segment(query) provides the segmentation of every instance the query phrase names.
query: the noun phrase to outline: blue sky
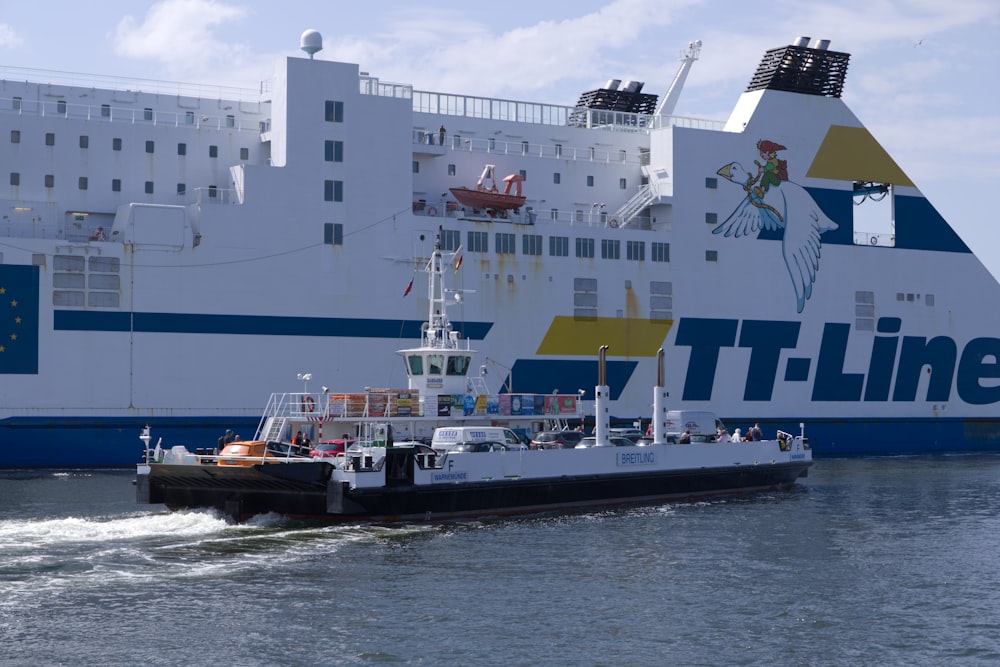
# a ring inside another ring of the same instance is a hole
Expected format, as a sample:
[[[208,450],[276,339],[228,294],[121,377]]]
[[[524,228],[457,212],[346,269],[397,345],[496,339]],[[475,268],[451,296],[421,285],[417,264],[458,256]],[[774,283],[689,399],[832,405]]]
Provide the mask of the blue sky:
[[[279,55],[299,55],[299,37],[306,28],[321,31],[325,47],[316,58],[349,61],[385,81],[411,84],[418,89],[573,105],[580,93],[613,78],[645,81],[647,92],[662,94],[676,71],[679,55],[690,40],[701,39],[704,45],[675,112],[680,115],[726,119],[765,50],[791,43],[797,35],[831,39],[831,49],[852,53],[843,99],[993,273],[1000,277],[1000,222],[991,209],[1000,178],[1000,4],[995,0],[844,0],[836,2],[699,0],[576,0],[571,3],[526,2],[477,3],[466,0],[346,2],[234,0],[103,0],[98,3],[0,1],[0,66],[131,77],[257,88]]]

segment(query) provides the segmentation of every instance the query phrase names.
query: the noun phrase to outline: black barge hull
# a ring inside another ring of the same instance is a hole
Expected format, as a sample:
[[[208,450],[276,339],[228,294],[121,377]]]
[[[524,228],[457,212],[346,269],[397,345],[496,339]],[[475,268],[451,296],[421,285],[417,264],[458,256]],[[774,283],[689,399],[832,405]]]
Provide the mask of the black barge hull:
[[[793,486],[798,478],[806,476],[811,460],[782,463],[621,474],[572,476],[554,478],[499,480],[445,484],[394,484],[368,489],[350,489],[347,483],[331,479],[332,465],[324,462],[233,467],[154,464],[137,476],[137,499],[139,503],[164,504],[171,509],[215,509],[238,521],[260,514],[272,512],[299,518],[333,521],[411,522],[539,513],[596,506],[655,503],[668,500],[784,489]]]

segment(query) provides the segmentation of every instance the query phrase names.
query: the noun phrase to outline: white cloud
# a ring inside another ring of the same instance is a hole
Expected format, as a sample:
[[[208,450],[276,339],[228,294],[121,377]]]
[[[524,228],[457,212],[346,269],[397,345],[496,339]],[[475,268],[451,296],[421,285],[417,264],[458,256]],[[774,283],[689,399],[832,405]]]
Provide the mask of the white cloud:
[[[20,45],[22,42],[21,38],[17,35],[11,27],[5,24],[0,24],[0,47],[9,48],[14,48]]]
[[[226,43],[215,36],[214,31],[218,26],[243,18],[246,13],[244,9],[212,0],[162,0],[151,6],[141,24],[133,16],[125,16],[117,25],[114,36],[116,53],[123,56],[156,61],[174,74],[186,74],[193,71],[213,68],[243,58],[248,51],[247,46]]]

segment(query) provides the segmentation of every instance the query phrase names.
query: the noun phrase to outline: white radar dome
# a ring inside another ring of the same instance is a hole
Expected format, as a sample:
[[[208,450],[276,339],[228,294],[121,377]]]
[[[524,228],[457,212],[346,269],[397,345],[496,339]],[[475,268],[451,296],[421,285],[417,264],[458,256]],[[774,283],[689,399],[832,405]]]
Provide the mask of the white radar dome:
[[[318,31],[311,29],[302,32],[300,43],[300,49],[309,54],[311,60],[314,54],[323,48],[321,35]]]

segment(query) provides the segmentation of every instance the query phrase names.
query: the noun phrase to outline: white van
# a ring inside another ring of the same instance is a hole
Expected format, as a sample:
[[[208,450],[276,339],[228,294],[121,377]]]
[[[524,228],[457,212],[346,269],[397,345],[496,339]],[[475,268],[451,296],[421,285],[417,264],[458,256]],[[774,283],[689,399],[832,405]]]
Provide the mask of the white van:
[[[487,442],[497,442],[506,445],[508,449],[528,449],[524,442],[515,432],[510,429],[499,427],[475,426],[459,426],[457,427],[440,427],[435,429],[432,439],[431,446],[436,450],[443,452],[449,451],[459,444]]]
[[[678,410],[667,410],[666,415],[666,428],[668,440],[675,441],[686,430],[690,431],[692,442],[707,442],[716,441],[717,429],[724,426],[714,413],[706,411]]]

